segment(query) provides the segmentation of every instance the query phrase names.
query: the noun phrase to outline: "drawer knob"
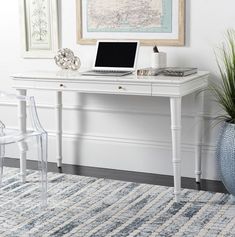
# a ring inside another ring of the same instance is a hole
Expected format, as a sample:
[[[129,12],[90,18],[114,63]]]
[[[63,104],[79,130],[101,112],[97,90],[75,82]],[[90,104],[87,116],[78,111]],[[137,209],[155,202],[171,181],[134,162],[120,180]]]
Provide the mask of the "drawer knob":
[[[119,91],[120,90],[124,88],[121,86],[118,87]]]
[[[60,87],[64,87],[64,85],[62,84],[60,84]]]

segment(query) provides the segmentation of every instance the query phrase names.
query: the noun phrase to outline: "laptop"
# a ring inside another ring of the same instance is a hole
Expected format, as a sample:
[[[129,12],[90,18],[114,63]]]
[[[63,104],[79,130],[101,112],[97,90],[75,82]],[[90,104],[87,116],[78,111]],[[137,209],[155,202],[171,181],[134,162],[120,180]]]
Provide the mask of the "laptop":
[[[136,68],[137,57],[138,53],[139,45],[139,41],[135,41],[127,40],[123,41],[115,40],[98,40],[96,47],[96,55],[93,66],[92,70],[86,71],[82,73],[82,75],[103,76],[122,76],[130,74],[134,72]]]

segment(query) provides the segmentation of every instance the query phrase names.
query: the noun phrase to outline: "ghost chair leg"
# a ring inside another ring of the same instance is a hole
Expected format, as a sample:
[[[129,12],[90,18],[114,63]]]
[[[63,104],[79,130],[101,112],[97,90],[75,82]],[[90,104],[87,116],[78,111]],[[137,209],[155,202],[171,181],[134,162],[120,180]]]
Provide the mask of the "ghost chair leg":
[[[40,174],[41,190],[41,207],[44,208],[47,206],[47,135],[46,133],[37,137],[37,141],[38,157],[38,166]]]
[[[3,165],[4,161],[5,149],[5,145],[0,145],[0,188],[2,186],[2,182],[3,172],[3,167],[4,163]]]

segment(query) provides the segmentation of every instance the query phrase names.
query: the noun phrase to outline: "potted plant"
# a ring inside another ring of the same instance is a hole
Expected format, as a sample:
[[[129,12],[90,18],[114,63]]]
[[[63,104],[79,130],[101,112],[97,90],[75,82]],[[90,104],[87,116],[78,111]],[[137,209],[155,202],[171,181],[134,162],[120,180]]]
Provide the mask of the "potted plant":
[[[210,90],[215,98],[217,102],[224,112],[224,115],[218,117],[219,121],[223,121],[217,145],[217,150],[216,152],[220,170],[221,174],[221,178],[227,190],[235,197],[235,31],[230,29],[227,33],[226,41],[223,45],[221,49],[221,54],[217,58],[217,62],[222,80],[219,84],[211,83]]]

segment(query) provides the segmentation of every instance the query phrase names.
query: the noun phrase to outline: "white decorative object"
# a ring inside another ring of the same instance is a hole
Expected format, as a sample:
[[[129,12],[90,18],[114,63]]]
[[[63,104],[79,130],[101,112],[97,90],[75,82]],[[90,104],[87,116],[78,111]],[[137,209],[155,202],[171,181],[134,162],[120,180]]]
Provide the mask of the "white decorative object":
[[[58,14],[58,7],[57,0],[20,0],[20,20],[21,26],[23,54],[23,58],[53,58],[55,54],[59,47],[59,37]]]
[[[152,53],[151,63],[151,67],[154,68],[162,68],[167,66],[167,57],[166,53],[162,52],[157,52],[159,53]]]
[[[57,54],[54,58],[56,64],[63,69],[67,69],[78,70],[80,68],[81,64],[80,59],[76,56],[74,55],[73,51],[67,48],[63,48],[65,49],[60,49],[57,53]]]
[[[71,69],[74,70],[78,70],[80,68],[81,64],[81,63],[80,59],[76,56],[75,56],[72,64],[71,65]]]

